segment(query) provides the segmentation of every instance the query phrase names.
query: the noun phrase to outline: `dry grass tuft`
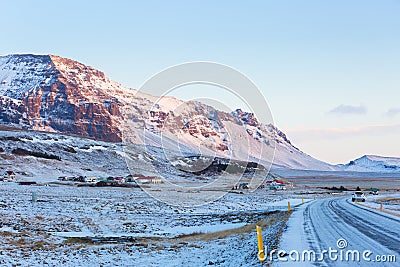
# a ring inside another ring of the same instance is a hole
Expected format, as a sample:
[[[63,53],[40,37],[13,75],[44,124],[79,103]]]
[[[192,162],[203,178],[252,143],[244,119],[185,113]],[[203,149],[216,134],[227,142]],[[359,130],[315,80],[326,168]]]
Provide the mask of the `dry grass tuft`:
[[[381,198],[377,199],[377,200],[378,203],[382,202],[387,203],[389,202],[391,204],[400,204],[400,198],[390,197],[383,197],[385,198]]]

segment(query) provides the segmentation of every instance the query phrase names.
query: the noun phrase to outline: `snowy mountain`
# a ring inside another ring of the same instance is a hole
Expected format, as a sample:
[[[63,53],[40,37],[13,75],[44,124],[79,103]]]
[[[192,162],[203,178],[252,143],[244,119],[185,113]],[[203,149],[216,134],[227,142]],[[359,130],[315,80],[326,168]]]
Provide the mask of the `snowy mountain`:
[[[338,165],[342,168],[347,171],[368,172],[400,172],[400,158],[388,157],[384,157],[372,155],[365,155],[355,160],[343,165]]]
[[[113,95],[117,93],[123,95],[126,89],[106,78],[102,72],[74,61],[55,56],[43,55],[10,55],[0,57],[0,100],[2,104],[0,110],[0,119],[5,123],[30,129],[41,130],[53,132],[63,132],[92,137],[112,141],[121,141],[119,128],[115,126],[114,120],[120,116],[119,107],[119,100]]]
[[[172,97],[161,97],[148,95],[133,89],[129,89],[107,78],[103,72],[75,61],[51,55],[24,55],[0,56],[0,123],[12,127],[76,135],[114,143],[125,142],[140,144],[148,144],[187,154],[202,154],[233,158],[246,161],[260,161],[265,167],[274,162],[273,168],[284,168],[322,170],[334,170],[338,168],[315,159],[293,146],[284,133],[271,124],[265,125],[259,122],[252,114],[239,109],[231,113],[223,112],[199,102],[185,102]]]

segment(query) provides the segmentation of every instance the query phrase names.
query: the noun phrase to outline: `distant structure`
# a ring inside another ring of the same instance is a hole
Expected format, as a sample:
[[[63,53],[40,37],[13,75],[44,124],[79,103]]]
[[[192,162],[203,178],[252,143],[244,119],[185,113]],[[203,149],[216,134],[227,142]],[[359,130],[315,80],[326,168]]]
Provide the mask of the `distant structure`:
[[[1,178],[3,182],[11,182],[15,180],[16,178],[16,174],[12,171],[5,171]]]
[[[135,180],[137,184],[160,184],[162,183],[162,179],[160,177],[152,176],[138,176],[140,177],[135,177]]]

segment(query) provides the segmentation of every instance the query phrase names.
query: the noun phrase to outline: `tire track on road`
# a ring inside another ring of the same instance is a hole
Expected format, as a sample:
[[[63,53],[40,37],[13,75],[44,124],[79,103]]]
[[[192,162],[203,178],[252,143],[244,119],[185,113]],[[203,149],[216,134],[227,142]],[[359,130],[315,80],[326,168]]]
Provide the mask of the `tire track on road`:
[[[383,225],[373,222],[373,220],[367,220],[368,216],[358,216],[339,205],[338,200],[334,201],[330,201],[328,205],[345,223],[355,228],[362,233],[367,236],[376,241],[387,248],[400,254],[400,236],[398,232],[394,232],[400,228],[400,222],[396,221],[391,221],[392,227],[389,227],[390,224]],[[365,213],[362,208],[358,210]],[[390,228],[394,230],[393,232]]]

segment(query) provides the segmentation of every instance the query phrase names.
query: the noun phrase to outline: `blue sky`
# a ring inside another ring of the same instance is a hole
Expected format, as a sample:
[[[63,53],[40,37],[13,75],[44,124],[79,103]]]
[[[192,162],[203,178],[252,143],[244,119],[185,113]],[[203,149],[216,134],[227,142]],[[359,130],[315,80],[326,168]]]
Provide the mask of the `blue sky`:
[[[54,54],[74,59],[102,70],[111,78],[127,86],[137,88],[148,78],[164,68],[184,62],[195,61],[214,61],[231,66],[247,75],[257,84],[266,97],[273,112],[276,125],[286,132],[295,145],[315,157],[333,163],[342,163],[364,154],[375,154],[400,157],[400,143],[398,139],[400,132],[400,0],[371,1],[367,0],[295,1],[77,1],[17,1],[1,4],[0,14],[1,32],[0,53],[27,53]]]

